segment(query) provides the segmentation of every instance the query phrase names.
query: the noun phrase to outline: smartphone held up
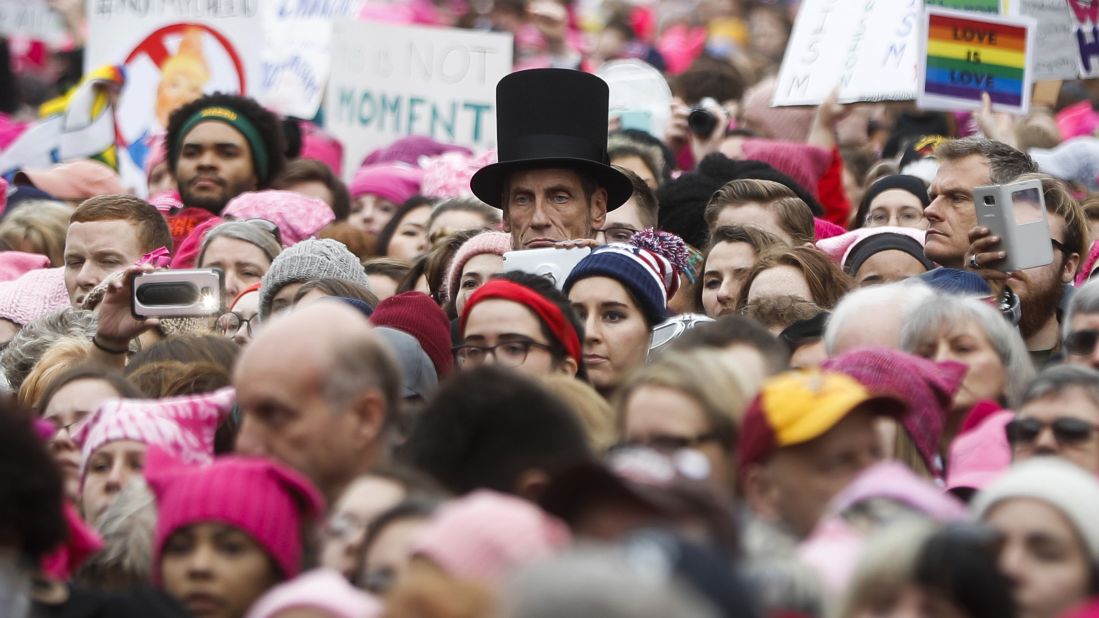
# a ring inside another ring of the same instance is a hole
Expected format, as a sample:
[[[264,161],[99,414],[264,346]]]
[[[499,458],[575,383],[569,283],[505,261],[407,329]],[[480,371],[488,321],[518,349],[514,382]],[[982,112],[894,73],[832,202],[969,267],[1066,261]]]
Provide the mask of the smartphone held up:
[[[134,317],[141,319],[153,318],[200,317],[216,316],[222,312],[224,292],[224,273],[219,269],[194,269],[190,270],[165,270],[134,275],[132,283],[131,310]]]
[[[986,266],[1006,272],[1028,269],[1047,265],[1053,262],[1053,250],[1041,180],[1028,180],[1007,184],[976,187],[973,192],[978,225],[986,226],[992,234],[1000,238],[1000,249],[1006,252],[1006,258]]]

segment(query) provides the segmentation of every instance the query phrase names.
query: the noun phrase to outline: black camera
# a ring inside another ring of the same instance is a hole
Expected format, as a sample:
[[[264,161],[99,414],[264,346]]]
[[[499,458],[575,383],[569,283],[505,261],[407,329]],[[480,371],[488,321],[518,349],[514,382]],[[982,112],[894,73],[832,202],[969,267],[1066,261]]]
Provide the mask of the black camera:
[[[711,135],[716,127],[718,122],[718,117],[707,109],[701,106],[696,106],[690,110],[687,120],[689,130],[694,134],[700,137],[707,137]]]

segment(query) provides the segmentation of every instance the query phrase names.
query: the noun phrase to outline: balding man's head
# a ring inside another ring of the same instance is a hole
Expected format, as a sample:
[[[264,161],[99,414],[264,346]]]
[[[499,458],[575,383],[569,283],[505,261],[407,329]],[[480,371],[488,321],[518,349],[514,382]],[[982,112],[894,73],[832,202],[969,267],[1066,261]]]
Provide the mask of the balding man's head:
[[[395,359],[361,313],[337,301],[313,303],[269,322],[242,354],[234,378],[243,420],[237,446],[240,452],[275,457],[309,476],[331,499],[353,477],[377,463],[384,454],[384,425],[399,397],[400,373]]]

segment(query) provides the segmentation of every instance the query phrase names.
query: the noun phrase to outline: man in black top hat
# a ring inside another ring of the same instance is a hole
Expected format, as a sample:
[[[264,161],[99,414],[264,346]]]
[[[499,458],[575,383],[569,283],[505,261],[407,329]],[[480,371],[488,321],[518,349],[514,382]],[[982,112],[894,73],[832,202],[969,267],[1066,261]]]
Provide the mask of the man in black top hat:
[[[482,168],[471,178],[471,190],[482,201],[503,210],[504,228],[512,234],[514,250],[549,247],[563,241],[594,238],[597,230],[603,226],[607,212],[625,203],[632,194],[632,185],[626,176],[610,166],[607,152],[608,86],[601,78],[578,71],[559,69],[537,69],[513,73],[503,78],[497,86],[497,126],[499,162]]]

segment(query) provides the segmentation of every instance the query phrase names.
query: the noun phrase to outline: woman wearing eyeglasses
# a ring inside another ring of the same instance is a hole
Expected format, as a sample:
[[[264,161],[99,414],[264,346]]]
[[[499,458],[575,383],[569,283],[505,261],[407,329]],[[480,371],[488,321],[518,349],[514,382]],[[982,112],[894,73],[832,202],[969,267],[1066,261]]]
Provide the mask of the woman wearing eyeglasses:
[[[282,250],[276,227],[272,223],[258,220],[242,220],[223,223],[210,230],[204,238],[196,263],[197,268],[220,268],[225,274],[225,297],[229,299],[236,297],[242,290],[260,281],[274,259]]]
[[[216,323],[217,331],[223,336],[230,338],[239,345],[244,346],[250,342],[259,323],[260,283],[256,282],[242,290],[237,294],[230,304],[227,312],[219,317]]]
[[[76,503],[80,496],[80,450],[73,439],[74,427],[88,416],[105,400],[119,398],[141,398],[141,392],[119,373],[96,365],[86,365],[72,368],[55,379],[43,394],[38,408],[39,414],[57,430],[48,443],[49,448],[64,474],[66,498]]]
[[[556,373],[587,379],[582,350],[583,328],[567,301],[548,278],[516,271],[503,274],[480,287],[467,300],[459,320],[460,344],[453,349],[459,370],[466,370],[490,363],[506,367],[535,378]]]
[[[711,350],[697,350],[688,352],[666,352],[656,361],[636,371],[623,385],[615,399],[615,404],[620,441],[617,447],[642,446],[675,456],[683,451],[694,451],[703,454],[709,466],[704,475],[710,486],[722,496],[732,497],[735,476],[733,447],[736,443],[737,428],[757,386],[751,377],[739,370],[719,353]]]

